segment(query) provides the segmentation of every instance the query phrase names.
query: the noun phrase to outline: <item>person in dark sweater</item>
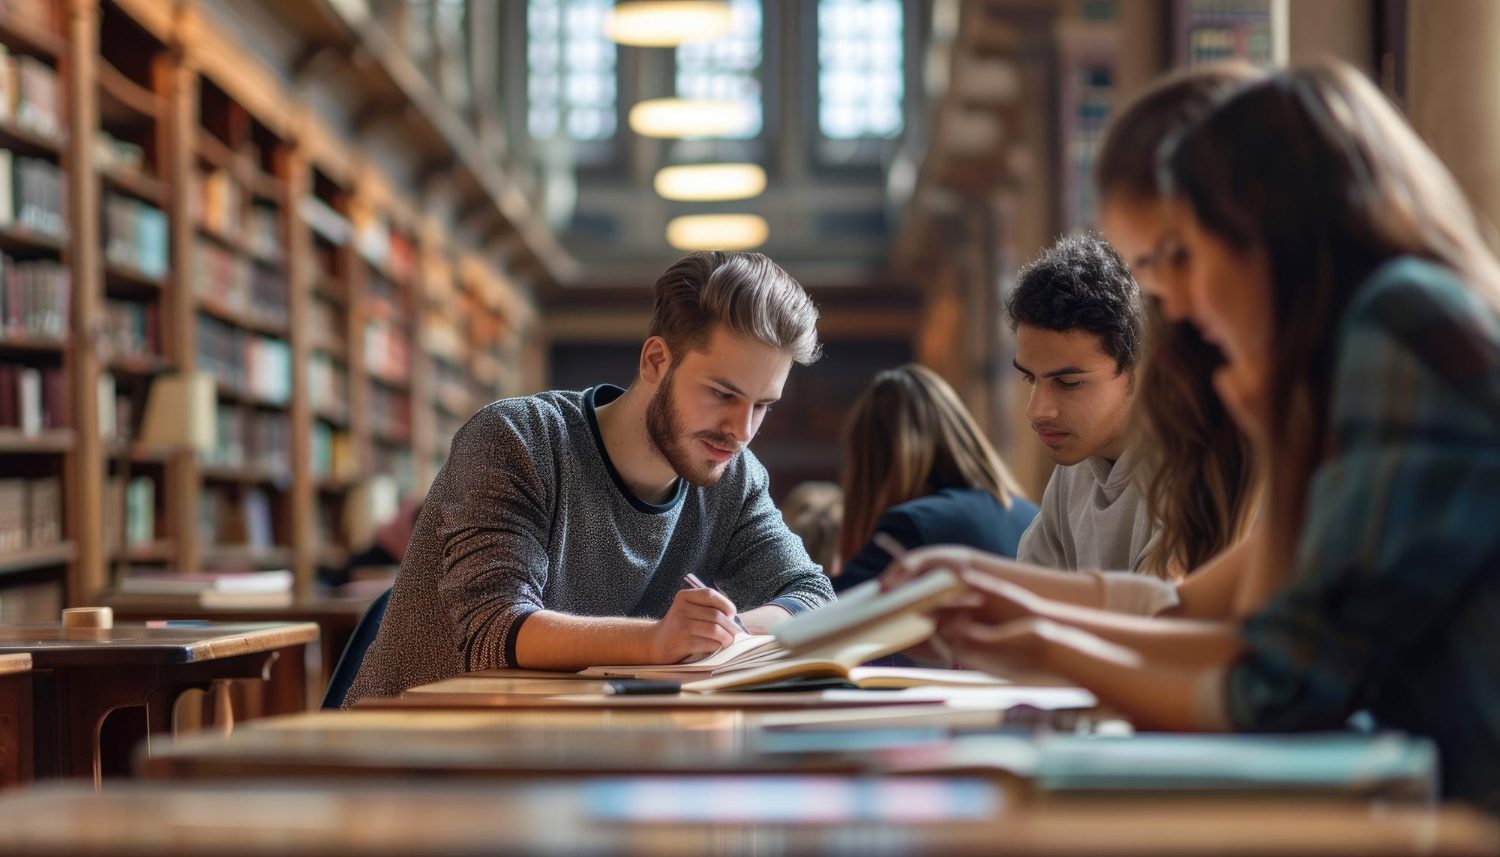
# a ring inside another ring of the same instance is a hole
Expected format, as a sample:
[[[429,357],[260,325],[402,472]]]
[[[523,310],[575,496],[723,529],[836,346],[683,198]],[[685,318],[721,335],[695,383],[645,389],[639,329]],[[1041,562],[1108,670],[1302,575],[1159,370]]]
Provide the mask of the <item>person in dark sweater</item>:
[[[1021,537],[1038,513],[950,386],[932,370],[914,363],[879,373],[854,405],[846,430],[846,462],[844,470],[844,516],[839,539],[840,555],[847,558],[833,584],[839,592],[873,579],[887,568],[893,558],[873,537],[881,532],[907,549],[933,544],[959,544],[1014,558]]]
[[[346,705],[473,670],[496,668],[573,670],[603,663],[673,663],[711,652],[735,638],[737,613],[750,632],[762,632],[791,615],[832,601],[832,587],[769,499],[767,471],[746,448],[781,391],[793,362],[810,363],[819,356],[815,305],[792,277],[761,254],[692,253],[671,267],[656,283],[654,317],[630,389],[601,385],[582,392],[551,392],[494,402],[477,413],[455,436],[450,456],[424,503],[380,630],[351,688]],[[706,581],[707,588],[683,588],[689,573]]]

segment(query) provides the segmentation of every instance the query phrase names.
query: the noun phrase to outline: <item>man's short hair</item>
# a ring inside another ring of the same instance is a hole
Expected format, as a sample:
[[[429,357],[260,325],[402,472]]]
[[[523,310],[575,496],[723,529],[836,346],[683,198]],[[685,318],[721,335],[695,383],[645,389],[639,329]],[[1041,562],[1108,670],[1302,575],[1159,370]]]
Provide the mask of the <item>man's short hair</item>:
[[[649,334],[664,338],[676,363],[689,351],[704,347],[716,326],[723,325],[734,333],[789,353],[798,364],[808,365],[822,356],[816,329],[819,313],[811,298],[793,277],[761,253],[707,251],[691,253],[674,263],[656,282],[653,314]]]
[[[1105,354],[1116,360],[1117,372],[1134,367],[1143,350],[1143,301],[1137,284],[1117,252],[1097,234],[1085,233],[1065,237],[1019,271],[1006,306],[1012,332],[1021,324],[1058,332],[1081,330],[1096,335]]]

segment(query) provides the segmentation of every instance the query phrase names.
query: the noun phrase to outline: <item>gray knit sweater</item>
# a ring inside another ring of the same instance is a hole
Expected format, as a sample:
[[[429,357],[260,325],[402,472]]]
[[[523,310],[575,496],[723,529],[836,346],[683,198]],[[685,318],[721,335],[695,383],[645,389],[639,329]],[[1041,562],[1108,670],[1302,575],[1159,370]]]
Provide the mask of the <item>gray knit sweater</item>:
[[[768,473],[748,449],[731,461],[719,483],[705,489],[679,481],[675,495],[661,507],[644,503],[625,487],[604,450],[593,411],[623,393],[618,387],[601,386],[582,392],[555,392],[498,401],[479,411],[456,435],[447,464],[435,480],[414,529],[380,629],[347,696],[347,705],[365,697],[395,696],[410,687],[473,670],[514,666],[517,633],[529,614],[544,609],[585,616],[661,617],[667,612],[686,574],[694,572],[744,610],[775,602],[795,613],[833,600],[831,584],[784,523],[767,492]]]

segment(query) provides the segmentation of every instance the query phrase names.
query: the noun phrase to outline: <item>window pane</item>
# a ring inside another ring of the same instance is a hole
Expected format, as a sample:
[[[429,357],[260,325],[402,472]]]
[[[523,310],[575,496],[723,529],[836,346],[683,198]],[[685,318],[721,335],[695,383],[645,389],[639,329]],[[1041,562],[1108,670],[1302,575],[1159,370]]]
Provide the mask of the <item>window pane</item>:
[[[819,92],[819,124],[822,135],[831,139],[894,138],[902,132],[904,124],[902,108],[904,99],[903,56],[903,20],[901,0],[819,0],[818,21]]]
[[[732,22],[730,32],[717,41],[685,44],[676,48],[676,94],[682,98],[744,101],[752,118],[743,133],[732,136],[742,139],[759,136],[763,126],[762,88],[759,76],[762,58],[762,10],[760,0],[731,0]]]
[[[546,138],[565,133],[577,141],[611,140],[615,133],[617,47],[604,36],[604,17],[613,0],[527,0],[528,64],[528,129],[533,137]]]

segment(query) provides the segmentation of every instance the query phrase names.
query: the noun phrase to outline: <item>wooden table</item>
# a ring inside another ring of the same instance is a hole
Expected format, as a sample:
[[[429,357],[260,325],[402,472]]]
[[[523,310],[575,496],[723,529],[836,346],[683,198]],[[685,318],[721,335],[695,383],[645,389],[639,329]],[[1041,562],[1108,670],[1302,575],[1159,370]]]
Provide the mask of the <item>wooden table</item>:
[[[33,715],[37,774],[92,777],[96,783],[117,759],[121,770],[130,746],[144,736],[171,734],[173,704],[188,689],[210,690],[216,681],[268,677],[275,663],[303,681],[303,648],[317,638],[318,627],[310,623],[291,624],[214,624],[157,628],[136,624],[119,624],[111,629],[63,629],[59,624],[0,627],[0,654],[30,654],[34,666]],[[302,710],[301,698],[284,702],[286,712]]]
[[[100,857],[382,857],[400,855],[498,855],[545,853],[609,855],[886,854],[1174,857],[1212,853],[1240,857],[1416,857],[1473,857],[1500,854],[1500,831],[1495,820],[1460,808],[1378,807],[1313,800],[1273,803],[1123,799],[1050,806],[1014,805],[984,783],[956,779],[877,781],[838,777],[785,779],[731,777],[713,781],[652,778],[517,783],[347,783],[223,785],[112,784],[100,794],[75,786],[46,785],[0,798],[0,852],[10,857],[53,857],[86,853]]]
[[[362,700],[356,707],[406,710],[599,708],[644,710],[719,709],[764,711],[777,710],[820,710],[922,706],[952,702],[961,706],[966,699],[972,702],[971,708],[986,707],[987,701],[1013,697],[1030,699],[1034,705],[1082,708],[1096,704],[1092,696],[1075,688],[1032,688],[992,687],[974,688],[928,687],[886,691],[841,690],[790,692],[742,692],[658,694],[616,696],[604,694],[604,680],[582,678],[576,674],[521,670],[491,670],[469,673],[409,689],[400,698]]]
[[[0,788],[28,783],[33,777],[33,745],[31,657],[28,653],[0,655]]]
[[[275,672],[266,686],[267,694],[277,699],[267,706],[282,711],[285,697],[294,692],[304,694],[306,708],[317,708],[341,655],[374,597],[351,598],[323,596],[298,600],[286,607],[256,608],[185,608],[166,599],[157,606],[137,596],[112,601],[107,593],[99,603],[112,608],[117,621],[142,622],[159,619],[198,620],[233,623],[274,622],[313,622],[319,626],[319,638],[316,644],[318,670],[302,672],[307,677],[302,685],[288,686],[281,674]]]
[[[640,711],[598,709],[577,710],[417,711],[369,710],[313,713],[246,724],[229,736],[191,735],[153,744],[149,755],[137,755],[136,773],[154,779],[403,776],[408,777],[496,777],[575,776],[652,771],[704,774],[729,772],[856,771],[860,764],[841,757],[773,756],[761,752],[750,715],[730,710]]]

